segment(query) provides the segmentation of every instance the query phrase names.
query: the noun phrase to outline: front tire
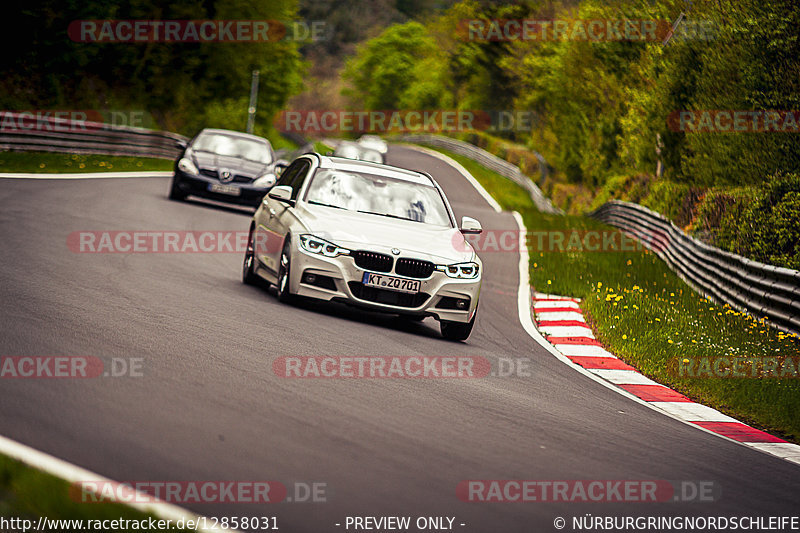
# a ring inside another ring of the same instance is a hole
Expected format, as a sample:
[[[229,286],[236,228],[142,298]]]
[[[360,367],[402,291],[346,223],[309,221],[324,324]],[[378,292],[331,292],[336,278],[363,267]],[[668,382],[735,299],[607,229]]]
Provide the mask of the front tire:
[[[184,192],[179,189],[178,185],[178,181],[177,176],[173,176],[169,193],[169,199],[176,201],[182,201],[186,199],[188,195]]]
[[[281,254],[277,284],[277,292],[278,300],[282,303],[291,303],[295,297],[290,291],[291,267],[291,238],[288,235]]]
[[[476,312],[468,323],[445,321],[441,321],[440,326],[441,333],[444,338],[451,341],[464,341],[469,337],[473,328],[477,315],[477,310]]]

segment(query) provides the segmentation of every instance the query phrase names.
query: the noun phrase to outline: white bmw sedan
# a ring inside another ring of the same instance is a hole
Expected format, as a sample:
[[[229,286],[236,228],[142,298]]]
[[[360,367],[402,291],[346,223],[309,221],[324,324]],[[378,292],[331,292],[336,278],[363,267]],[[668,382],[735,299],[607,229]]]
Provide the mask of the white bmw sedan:
[[[414,320],[433,317],[440,322],[442,336],[452,340],[467,340],[475,322],[481,285],[482,263],[463,235],[481,232],[481,225],[474,219],[463,216],[460,228],[440,186],[427,174],[380,164],[307,153],[295,160],[281,175],[277,183],[265,197],[252,219],[243,267],[243,282],[247,284],[271,283],[276,285],[279,301],[286,302],[297,296],[340,302],[398,315]]]

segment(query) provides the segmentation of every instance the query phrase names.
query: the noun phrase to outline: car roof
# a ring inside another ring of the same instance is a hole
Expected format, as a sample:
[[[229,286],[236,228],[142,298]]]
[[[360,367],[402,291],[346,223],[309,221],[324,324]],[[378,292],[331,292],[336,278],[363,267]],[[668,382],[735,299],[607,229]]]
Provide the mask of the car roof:
[[[260,136],[232,130],[222,129],[209,128],[205,128],[199,133],[220,134],[238,137],[245,138],[253,140],[265,142],[269,145],[269,141],[265,138]]]
[[[434,186],[436,185],[432,177],[424,173],[384,164],[375,163],[367,161],[331,156],[323,156],[319,154],[315,154],[320,160],[320,168],[327,168],[337,170],[371,173],[392,178],[421,184]]]

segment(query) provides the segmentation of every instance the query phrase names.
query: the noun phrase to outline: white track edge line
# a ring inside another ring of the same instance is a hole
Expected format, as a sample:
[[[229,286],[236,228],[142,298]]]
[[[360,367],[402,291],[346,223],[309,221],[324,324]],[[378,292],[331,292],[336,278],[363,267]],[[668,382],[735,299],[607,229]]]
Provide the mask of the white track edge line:
[[[5,179],[57,179],[68,180],[91,179],[120,178],[157,178],[172,177],[173,171],[127,171],[125,172],[99,172],[77,173],[0,173],[0,178]]]
[[[19,461],[31,467],[59,478],[71,484],[87,481],[106,483],[120,484],[107,478],[8,438],[0,435],[0,453]],[[145,513],[152,514],[159,518],[176,522],[180,519],[197,521],[200,516],[175,505],[158,500],[152,503],[130,502],[117,502]],[[196,531],[216,532],[229,531],[237,531],[232,529],[224,530],[218,528],[202,527]],[[152,500],[152,496],[134,490],[137,496]]]
[[[502,213],[502,208],[500,205],[476,179],[461,164],[449,157],[437,151],[420,146],[408,144],[407,147],[414,150],[420,151],[443,161],[451,166],[464,176],[489,205],[493,208],[496,213]]]

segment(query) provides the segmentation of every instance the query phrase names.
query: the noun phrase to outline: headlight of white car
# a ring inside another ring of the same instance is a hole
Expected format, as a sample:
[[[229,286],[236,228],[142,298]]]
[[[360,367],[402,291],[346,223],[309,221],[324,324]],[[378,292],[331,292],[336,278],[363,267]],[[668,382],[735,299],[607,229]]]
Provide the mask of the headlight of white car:
[[[197,168],[193,162],[188,158],[185,157],[180,159],[178,163],[178,168],[182,171],[188,174],[195,175],[199,173]]]
[[[257,187],[270,188],[275,184],[277,179],[274,173],[270,172],[262,175],[257,178],[252,184]]]
[[[304,234],[299,237],[301,246],[304,250],[314,254],[323,255],[327,257],[336,257],[340,255],[350,255],[350,250],[338,246],[325,240],[310,234]]]
[[[479,265],[474,262],[464,262],[466,263],[461,263],[449,265],[437,265],[436,269],[444,273],[449,277],[463,279],[474,279],[478,277],[479,271]]]

